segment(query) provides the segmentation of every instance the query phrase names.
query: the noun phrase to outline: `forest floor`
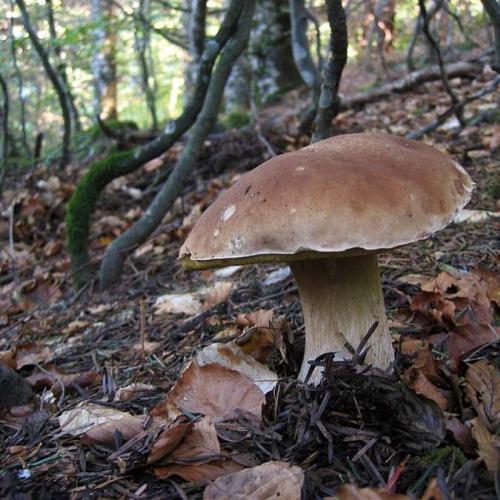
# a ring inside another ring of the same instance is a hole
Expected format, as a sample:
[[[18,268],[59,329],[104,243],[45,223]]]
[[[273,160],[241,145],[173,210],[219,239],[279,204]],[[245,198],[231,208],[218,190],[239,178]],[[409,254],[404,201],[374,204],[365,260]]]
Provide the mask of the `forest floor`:
[[[500,177],[498,166],[500,127],[498,94],[492,93],[466,107],[469,125],[460,132],[452,120],[424,140],[450,153],[468,172],[476,184],[467,221],[457,222],[428,239],[380,256],[385,300],[397,354],[395,372],[385,374],[353,362],[335,363],[325,359],[325,379],[316,389],[296,382],[304,341],[302,316],[296,288],[287,267],[273,265],[238,267],[217,271],[185,272],[176,261],[178,249],[198,216],[227,185],[266,158],[267,150],[253,129],[233,130],[211,136],[183,195],[154,236],[131,255],[121,282],[108,293],[74,292],[68,276],[69,264],[64,241],[64,208],[82,166],[75,162],[62,173],[41,165],[29,174],[12,182],[4,196],[4,215],[0,222],[0,359],[33,385],[38,400],[0,413],[0,498],[277,498],[323,498],[337,494],[341,499],[368,498],[441,498],[491,499],[500,497],[500,372],[499,315],[500,297],[499,218]],[[181,147],[129,177],[115,181],[101,199],[93,221],[91,251],[97,263],[107,244],[140,216]],[[439,81],[338,116],[335,123],[341,132],[382,131],[402,135],[430,121],[450,104]],[[261,130],[277,153],[298,148],[308,142],[297,134],[297,113],[292,109],[301,96],[293,95],[262,113]],[[493,76],[484,72],[474,80],[453,79],[453,87],[461,97],[482,88]],[[202,366],[202,358],[234,367],[239,364],[267,383],[257,385],[246,376],[213,363]],[[358,490],[370,486],[372,496]]]

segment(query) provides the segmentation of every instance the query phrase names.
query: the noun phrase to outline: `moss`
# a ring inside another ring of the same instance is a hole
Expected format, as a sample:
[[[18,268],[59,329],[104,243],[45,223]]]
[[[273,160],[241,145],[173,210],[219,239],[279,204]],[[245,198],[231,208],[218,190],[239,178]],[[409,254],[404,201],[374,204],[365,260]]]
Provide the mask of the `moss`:
[[[114,179],[129,172],[132,162],[134,150],[122,152],[115,152],[93,163],[79,181],[67,207],[66,226],[68,251],[71,258],[72,271],[76,286],[80,287],[86,284],[90,277],[88,250],[88,239],[90,227],[90,220],[99,196],[106,186]]]

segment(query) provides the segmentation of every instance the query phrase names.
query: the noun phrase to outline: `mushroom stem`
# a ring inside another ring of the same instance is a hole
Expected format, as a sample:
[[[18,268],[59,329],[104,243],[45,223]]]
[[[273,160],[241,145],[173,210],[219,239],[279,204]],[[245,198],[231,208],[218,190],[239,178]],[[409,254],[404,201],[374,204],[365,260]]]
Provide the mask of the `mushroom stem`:
[[[308,361],[313,360],[320,355],[329,352],[336,352],[335,359],[349,359],[353,356],[348,346],[355,350],[364,336],[376,320],[380,323],[367,344],[370,348],[367,355],[366,362],[382,369],[386,369],[395,358],[386,322],[384,303],[376,254],[353,257],[329,258],[292,262],[291,266],[299,291],[304,318],[306,336],[304,357],[299,377],[304,381],[309,368]],[[320,369],[316,369],[310,379],[310,383],[318,383],[321,377]]]

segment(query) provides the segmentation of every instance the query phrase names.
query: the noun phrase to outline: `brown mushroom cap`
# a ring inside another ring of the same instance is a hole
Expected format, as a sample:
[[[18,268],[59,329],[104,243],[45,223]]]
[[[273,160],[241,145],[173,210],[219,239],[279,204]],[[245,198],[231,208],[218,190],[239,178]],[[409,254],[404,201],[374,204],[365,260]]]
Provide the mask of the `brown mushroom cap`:
[[[184,266],[190,268],[205,268],[237,264],[264,262],[287,262],[299,259],[337,255],[357,255],[393,248],[426,238],[447,225],[470,198],[474,184],[464,169],[442,152],[423,143],[381,133],[363,133],[338,136],[321,141],[297,151],[272,158],[243,176],[220,196],[200,217],[180,250],[180,258]]]

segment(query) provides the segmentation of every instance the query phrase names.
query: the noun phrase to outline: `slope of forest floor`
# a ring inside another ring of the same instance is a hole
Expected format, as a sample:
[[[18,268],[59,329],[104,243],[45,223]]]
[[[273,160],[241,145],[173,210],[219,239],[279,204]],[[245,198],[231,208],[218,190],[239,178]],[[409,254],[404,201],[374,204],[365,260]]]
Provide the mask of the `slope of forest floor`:
[[[396,498],[395,492],[418,498],[460,498],[493,499],[499,495],[500,392],[499,321],[500,291],[499,218],[500,176],[500,125],[498,94],[492,93],[465,108],[469,125],[459,133],[452,119],[424,140],[450,153],[469,173],[477,186],[468,208],[472,218],[449,226],[431,238],[380,256],[386,304],[398,353],[395,375],[382,374],[354,363],[326,363],[326,379],[316,390],[295,382],[303,348],[303,324],[296,287],[287,269],[276,265],[251,266],[221,271],[185,272],[176,260],[180,245],[201,212],[213,201],[219,192],[266,158],[270,149],[252,129],[231,130],[210,136],[188,188],[152,238],[132,254],[120,283],[107,293],[75,292],[71,286],[64,237],[64,210],[81,167],[76,161],[63,173],[41,166],[9,186],[4,196],[4,215],[0,222],[0,359],[28,380],[40,398],[33,405],[2,412],[0,430],[0,497],[5,498],[202,498],[205,484],[220,473],[254,467],[270,460],[294,464],[293,478],[304,476],[304,498],[328,498],[343,484],[383,489],[372,498]],[[194,355],[213,344],[237,346],[276,372],[280,382],[266,396],[262,414],[239,400],[238,412],[223,398],[241,390],[241,381],[212,377],[184,371],[183,380],[195,378],[196,389],[234,410],[211,423],[206,420],[209,413],[191,393],[185,395],[196,409],[168,424],[177,441],[156,422],[167,414],[164,399]],[[97,265],[107,244],[140,216],[178,153],[180,145],[131,176],[114,181],[100,201],[93,221],[91,251]],[[450,105],[439,81],[338,116],[335,123],[340,132],[381,131],[402,135],[425,124]],[[299,135],[296,110],[301,97],[293,95],[263,112],[259,128],[277,154],[307,144]],[[473,80],[453,79],[453,87],[460,97],[482,88],[492,75],[484,74]],[[93,423],[80,432],[67,421],[80,418]],[[354,488],[340,491],[340,498],[365,498]],[[124,419],[118,431],[109,431],[104,424],[115,418]],[[207,490],[204,498],[219,498]]]

